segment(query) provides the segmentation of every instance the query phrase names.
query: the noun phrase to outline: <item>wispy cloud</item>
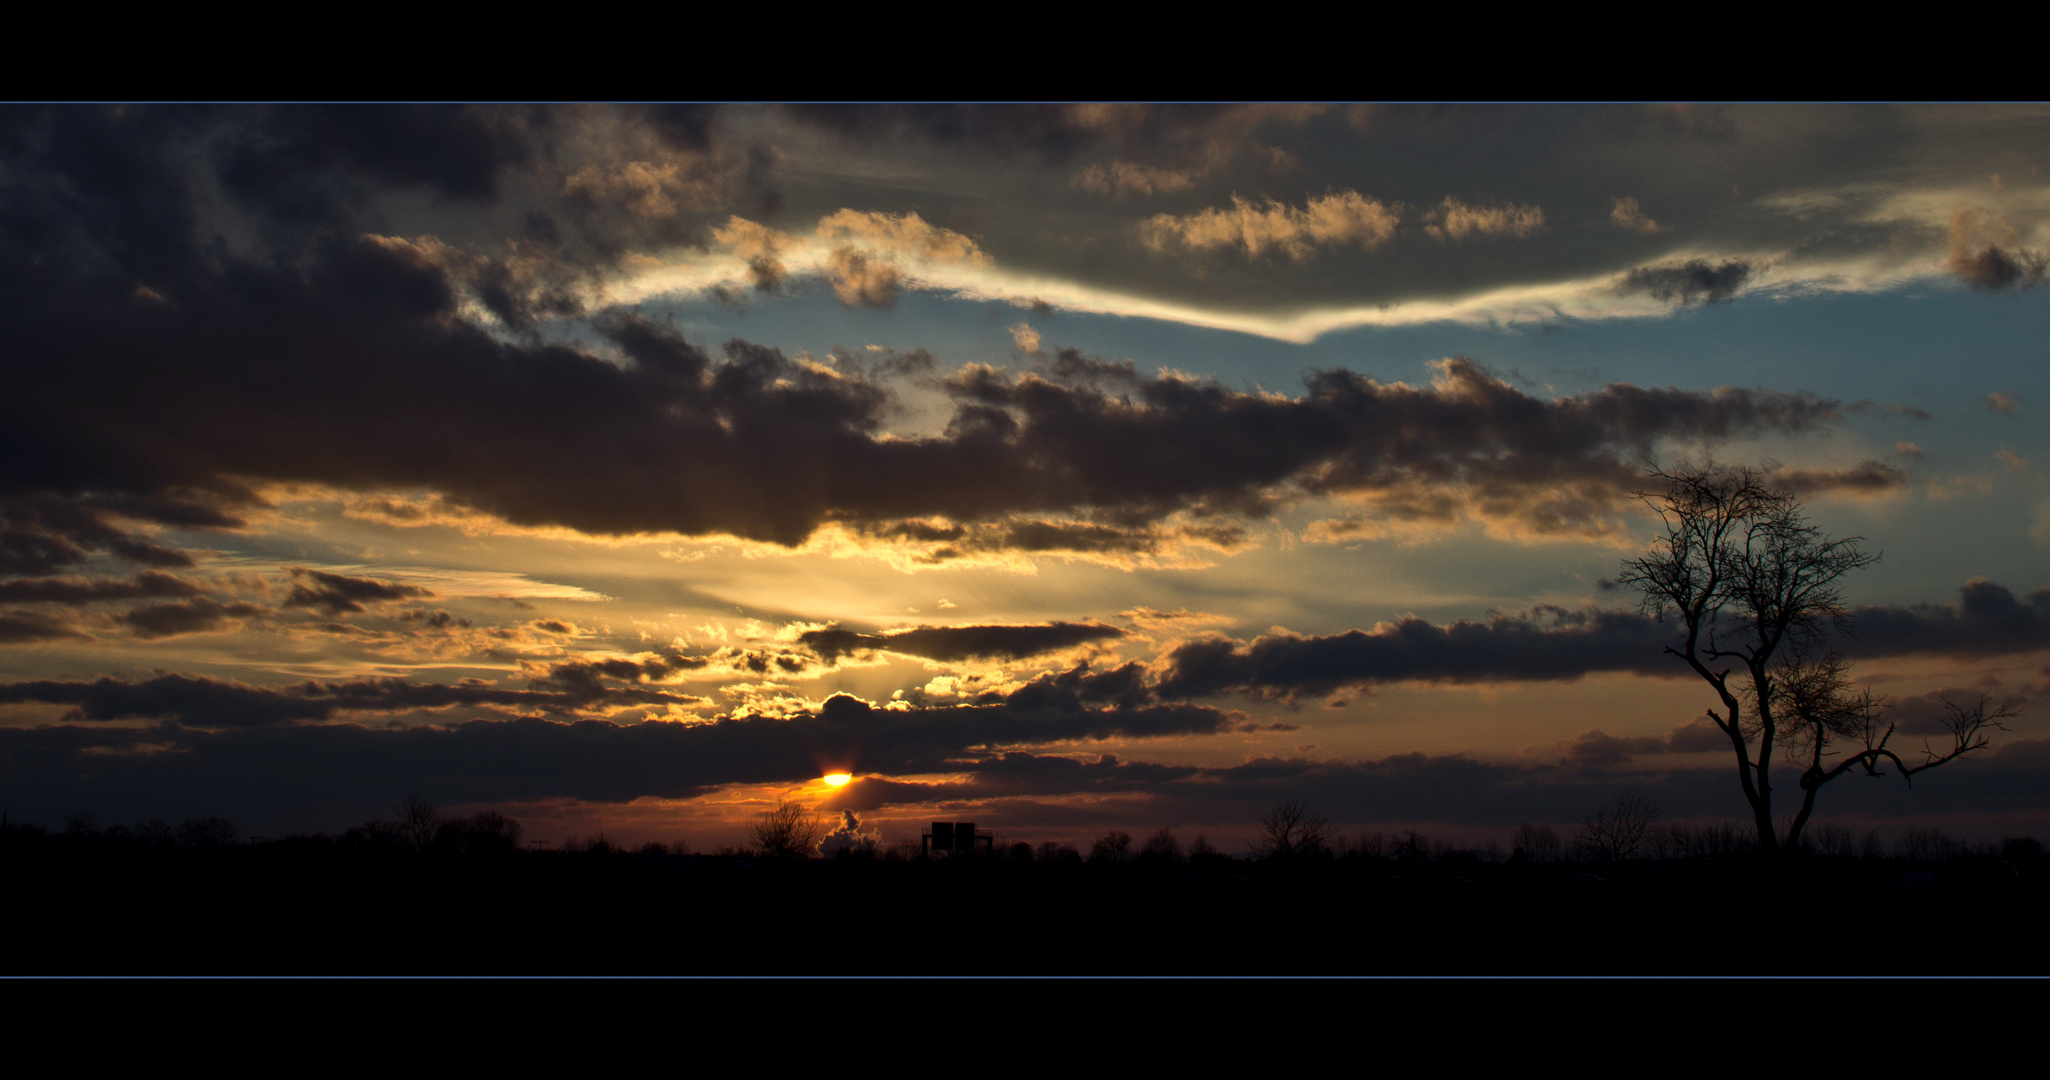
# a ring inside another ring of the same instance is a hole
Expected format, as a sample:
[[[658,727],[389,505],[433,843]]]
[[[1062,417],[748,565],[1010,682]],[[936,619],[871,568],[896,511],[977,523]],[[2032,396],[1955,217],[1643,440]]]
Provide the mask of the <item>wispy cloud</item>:
[[[1195,253],[1236,251],[1253,260],[1279,253],[1299,262],[1325,250],[1344,248],[1372,251],[1394,238],[1403,210],[1349,189],[1313,197],[1300,207],[1268,199],[1256,202],[1234,195],[1230,207],[1213,207],[1188,215],[1157,214],[1141,224],[1141,237],[1146,245],[1156,251],[1180,250]]]

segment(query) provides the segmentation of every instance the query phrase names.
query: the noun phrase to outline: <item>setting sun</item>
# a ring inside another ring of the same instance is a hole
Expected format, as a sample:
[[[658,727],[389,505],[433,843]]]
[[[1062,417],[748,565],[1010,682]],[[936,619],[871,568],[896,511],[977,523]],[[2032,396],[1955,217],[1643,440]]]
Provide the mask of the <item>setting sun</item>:
[[[823,781],[830,787],[842,787],[849,783],[852,778],[851,774],[845,773],[837,773],[824,776]]]

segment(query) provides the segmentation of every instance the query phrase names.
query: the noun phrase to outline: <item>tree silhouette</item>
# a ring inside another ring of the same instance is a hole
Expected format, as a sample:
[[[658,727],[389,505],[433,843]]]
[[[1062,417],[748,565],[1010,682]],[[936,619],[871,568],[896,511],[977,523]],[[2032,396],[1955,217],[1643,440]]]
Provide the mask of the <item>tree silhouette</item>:
[[[190,818],[183,821],[178,828],[178,841],[182,846],[198,848],[212,848],[236,845],[240,839],[239,830],[231,820],[219,817]]]
[[[1657,805],[1644,797],[1632,794],[1617,794],[1585,815],[1576,839],[1584,850],[1601,861],[1614,862],[1627,859],[1652,838],[1660,811]]]
[[[437,850],[459,855],[508,854],[518,851],[523,830],[518,821],[496,811],[485,811],[474,815],[452,819],[441,823],[436,831],[434,843]]]
[[[1178,862],[1183,860],[1183,850],[1171,828],[1163,827],[1148,838],[1138,856],[1141,861],[1162,862]]]
[[[1048,840],[1039,845],[1035,853],[1037,859],[1042,862],[1051,863],[1080,863],[1081,855],[1074,847]]]
[[[1258,827],[1252,850],[1262,858],[1283,860],[1327,853],[1334,833],[1326,817],[1313,811],[1309,804],[1301,800],[1290,800],[1277,805],[1263,817]]]
[[[1094,842],[1089,860],[1093,864],[1107,864],[1129,862],[1132,858],[1133,837],[1129,834],[1121,831],[1112,831]]]
[[[1851,689],[1847,663],[1828,649],[1826,634],[1847,624],[1839,581],[1880,558],[1861,549],[1861,538],[1830,539],[1808,522],[1793,494],[1772,488],[1758,468],[1709,465],[1649,474],[1665,483],[1662,491],[1637,493],[1661,518],[1665,532],[1648,555],[1625,562],[1619,582],[1642,594],[1642,608],[1654,616],[1676,615],[1686,636],[1681,647],[1667,646],[1716,692],[1724,710],[1706,712],[1731,743],[1762,854],[1796,850],[1821,788],[1856,767],[1875,777],[1890,759],[1905,778],[1988,746],[1988,733],[2017,712],[2013,702],[1965,708],[1946,702],[1952,745],[1943,751],[1925,745],[1925,761],[1910,767],[1887,746],[1894,727],[1878,723],[1886,702]],[[1775,827],[1771,776],[1774,754],[1783,749],[1804,770],[1799,780],[1803,803],[1783,838]],[[1843,746],[1854,743],[1853,753],[1831,762]]]
[[[1431,857],[1433,846],[1431,839],[1413,829],[1409,829],[1395,836],[1389,850],[1390,855],[1395,861],[1408,863],[1425,862]]]
[[[1559,860],[1563,845],[1555,830],[1545,825],[1536,825],[1526,822],[1519,825],[1512,835],[1512,847],[1514,851],[1521,852],[1526,860],[1534,862],[1554,862]]]
[[[776,810],[763,813],[757,823],[750,827],[750,836],[761,855],[768,858],[808,858],[822,841],[827,829],[822,820],[799,803],[782,803]]]
[[[414,792],[408,795],[399,806],[396,821],[397,832],[404,843],[414,851],[425,851],[430,848],[442,823],[437,807]]]

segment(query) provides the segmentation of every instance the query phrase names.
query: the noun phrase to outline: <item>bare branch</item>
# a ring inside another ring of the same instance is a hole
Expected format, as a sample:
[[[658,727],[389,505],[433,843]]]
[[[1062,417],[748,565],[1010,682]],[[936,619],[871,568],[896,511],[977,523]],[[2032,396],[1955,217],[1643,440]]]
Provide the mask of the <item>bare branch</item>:
[[[1585,815],[1576,839],[1582,847],[1603,861],[1614,862],[1627,859],[1651,837],[1660,809],[1657,804],[1646,798],[1632,794],[1617,794]]]
[[[1327,852],[1334,833],[1326,817],[1313,811],[1309,804],[1301,800],[1289,800],[1274,807],[1261,820],[1253,847],[1255,852],[1265,859],[1288,859],[1320,855]]]
[[[1990,708],[1990,698],[1982,693],[1972,706],[1963,706],[1945,697],[1940,699],[1946,711],[1943,723],[1953,738],[1953,745],[1947,752],[1939,753],[1925,742],[1925,762],[1913,767],[1901,766],[1905,778],[1990,746],[1990,731],[2006,730],[2005,719],[2015,718],[2021,715],[2020,703],[2014,699],[2005,700],[1997,707]]]

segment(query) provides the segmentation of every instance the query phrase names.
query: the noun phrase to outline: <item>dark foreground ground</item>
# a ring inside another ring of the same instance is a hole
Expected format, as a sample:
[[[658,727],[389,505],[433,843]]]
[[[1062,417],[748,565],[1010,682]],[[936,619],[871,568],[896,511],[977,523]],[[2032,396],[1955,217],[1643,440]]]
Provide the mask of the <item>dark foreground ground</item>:
[[[1871,860],[1766,868],[1747,861],[1587,866],[1331,861],[1284,866],[1228,861],[1099,867],[1073,863],[822,861],[777,864],[719,857],[585,853],[524,853],[455,857],[284,843],[191,850],[114,849],[50,839],[0,845],[0,904],[9,938],[0,974],[1154,974],[2050,974],[2050,876],[2043,865],[1986,859],[1938,865]]]

